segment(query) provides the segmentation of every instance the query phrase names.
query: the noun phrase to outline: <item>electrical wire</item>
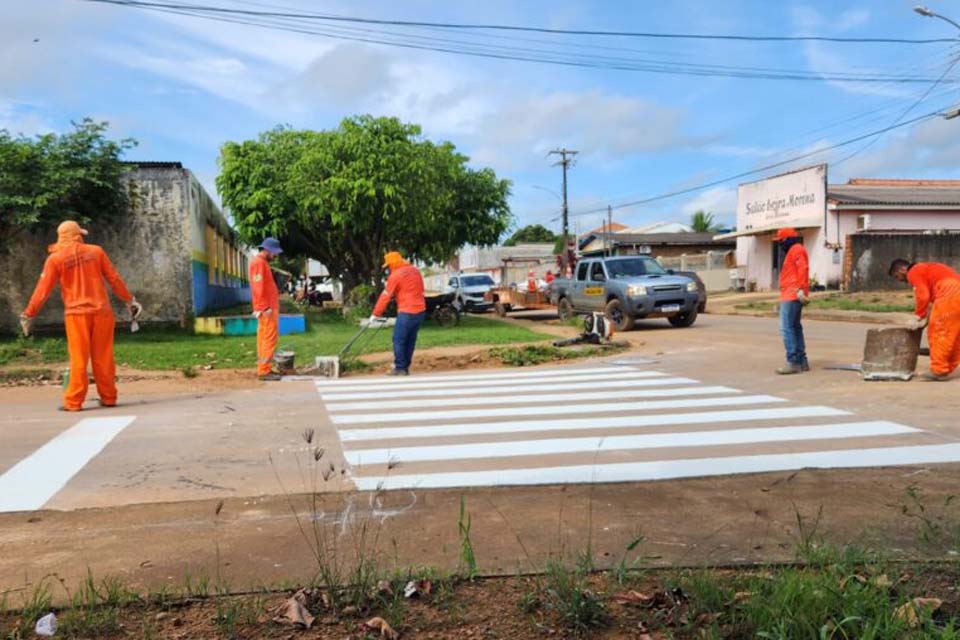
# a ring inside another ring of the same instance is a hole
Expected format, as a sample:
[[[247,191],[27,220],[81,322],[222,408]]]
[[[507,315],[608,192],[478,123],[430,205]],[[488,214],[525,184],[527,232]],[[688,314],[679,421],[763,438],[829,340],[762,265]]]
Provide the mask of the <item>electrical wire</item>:
[[[695,192],[721,185],[728,182],[768,171],[837,149],[845,147],[875,136],[882,135],[890,131],[909,126],[942,115],[943,109],[938,110],[865,134],[781,161],[698,185],[630,202],[625,202],[609,206],[614,210],[641,205]],[[607,211],[606,207],[567,214],[569,218],[596,214]]]
[[[797,70],[721,65],[679,63],[659,60],[642,60],[606,56],[574,57],[565,52],[547,51],[525,48],[510,48],[406,34],[376,32],[379,37],[345,33],[329,26],[325,31],[313,28],[302,28],[291,24],[252,19],[226,17],[218,14],[210,15],[209,8],[179,3],[144,2],[136,0],[83,0],[89,2],[95,2],[195,17],[214,21],[248,25],[345,40],[487,58],[533,62],[576,67],[693,76],[777,80],[824,81],[885,84],[892,83],[908,84],[929,82],[933,79],[906,75],[858,74],[843,71],[831,72],[812,72]],[[302,15],[279,12],[252,12],[224,9],[223,12],[253,13],[274,16]]]
[[[567,29],[495,24],[477,24],[398,20],[353,17],[328,14],[276,11],[258,11],[247,9],[233,9],[224,7],[166,2],[134,0],[85,0],[83,1],[143,8],[162,8],[180,10],[189,9],[212,13],[238,15],[250,17],[277,17],[330,22],[341,22],[378,25],[438,28],[456,30],[477,30],[512,31],[562,35],[667,39],[715,40],[755,42],[786,42],[809,41],[870,44],[927,44],[953,42],[957,39],[939,38],[923,39],[864,37],[800,36],[762,36],[735,34],[701,34]]]

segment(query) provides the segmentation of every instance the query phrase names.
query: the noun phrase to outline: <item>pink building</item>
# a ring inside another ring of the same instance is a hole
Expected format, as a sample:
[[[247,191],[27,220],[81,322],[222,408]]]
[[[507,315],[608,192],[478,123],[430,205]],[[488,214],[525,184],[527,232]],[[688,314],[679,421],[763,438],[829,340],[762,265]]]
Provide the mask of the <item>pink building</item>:
[[[855,233],[942,230],[960,230],[960,180],[852,179],[847,184],[827,185],[827,164],[817,166],[742,185],[738,188],[737,231],[716,237],[720,239],[735,237],[737,241],[737,278],[742,286],[760,291],[777,289],[779,274],[778,246],[772,240],[777,228],[794,227],[801,235],[810,258],[810,277],[816,284],[837,289],[842,279],[847,236]]]

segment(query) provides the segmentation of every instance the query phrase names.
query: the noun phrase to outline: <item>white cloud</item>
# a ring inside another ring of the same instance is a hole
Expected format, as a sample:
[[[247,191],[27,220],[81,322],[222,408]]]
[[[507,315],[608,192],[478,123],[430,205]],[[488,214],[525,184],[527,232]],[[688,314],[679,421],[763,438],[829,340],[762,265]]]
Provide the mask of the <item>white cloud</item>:
[[[679,209],[686,217],[699,210],[711,212],[717,217],[728,219],[735,217],[737,198],[737,186],[719,186],[704,191],[680,205]]]
[[[960,125],[956,120],[945,120],[938,118],[917,125],[901,135],[883,140],[845,163],[831,167],[831,181],[856,177],[894,177],[917,178],[942,175],[956,176],[956,168],[960,163],[960,147],[956,143]],[[845,153],[837,155],[842,158],[854,150],[849,148]]]
[[[51,132],[56,129],[31,105],[6,101],[0,98],[0,129],[6,130],[15,136],[20,135],[31,136]]]
[[[865,24],[869,21],[871,15],[870,11],[864,8],[849,9],[841,13],[833,23],[834,28],[840,32],[849,31]]]
[[[639,98],[590,91],[582,93],[557,92],[544,95],[528,92],[504,100],[493,110],[487,113],[477,132],[481,137],[473,155],[475,160],[500,166],[517,166],[535,160],[540,164],[551,149],[561,145],[578,150],[584,156],[591,156],[594,162],[614,162],[633,155],[671,149],[690,144],[693,140],[680,133],[683,111]]]

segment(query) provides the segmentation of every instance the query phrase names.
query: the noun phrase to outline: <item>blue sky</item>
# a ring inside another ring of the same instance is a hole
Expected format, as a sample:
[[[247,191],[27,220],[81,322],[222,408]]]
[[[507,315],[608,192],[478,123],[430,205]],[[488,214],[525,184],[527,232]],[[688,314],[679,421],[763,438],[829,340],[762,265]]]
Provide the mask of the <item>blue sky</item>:
[[[5,11],[11,19],[0,25],[0,127],[27,134],[68,128],[70,121],[89,116],[111,122],[111,135],[139,140],[129,159],[182,161],[213,192],[218,150],[223,141],[248,139],[278,124],[320,129],[335,127],[342,117],[360,113],[395,116],[421,124],[429,138],[451,140],[478,165],[487,165],[514,182],[511,203],[518,224],[541,223],[559,230],[558,213],[559,169],[551,166],[548,150],[562,145],[581,151],[570,173],[571,212],[577,213],[681,189],[749,170],[889,125],[929,87],[922,84],[833,82],[702,77],[567,67],[412,50],[67,0],[8,1]],[[549,1],[454,3],[420,0],[408,2],[315,2],[304,0],[185,0],[254,10],[275,7],[353,16],[432,21],[506,23],[559,28],[664,32],[924,38],[960,36],[945,22],[916,15],[910,0],[765,2],[588,2]],[[509,34],[484,35],[418,30],[417,35],[539,50],[561,50],[582,55],[793,70],[815,73],[852,72],[928,78],[940,76],[958,50],[954,44],[880,45],[797,42],[768,44]],[[830,168],[831,183],[853,177],[958,177],[960,120],[937,119],[891,133],[851,159]],[[687,220],[692,211],[703,207],[732,224],[737,181],[688,195],[614,211],[615,220],[632,225],[661,220]],[[960,102],[960,85],[942,84],[910,116]],[[960,4],[932,0],[932,8],[960,21]],[[600,224],[601,214],[573,216],[582,231]],[[838,162],[858,145],[806,160]],[[412,33],[399,28],[367,27],[381,31]],[[960,81],[960,64],[947,77]]]

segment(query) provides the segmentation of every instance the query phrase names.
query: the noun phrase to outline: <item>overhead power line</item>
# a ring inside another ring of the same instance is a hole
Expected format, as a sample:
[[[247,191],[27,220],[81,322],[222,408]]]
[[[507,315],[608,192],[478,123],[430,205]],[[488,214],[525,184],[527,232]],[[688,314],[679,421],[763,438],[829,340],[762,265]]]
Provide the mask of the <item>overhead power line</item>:
[[[612,209],[621,209],[650,203],[692,193],[750,176],[762,173],[830,151],[848,146],[872,137],[882,135],[893,130],[903,128],[934,117],[942,115],[943,109],[938,110],[865,134],[844,141],[827,146],[781,161],[732,175],[716,180],[638,200],[612,205]],[[595,214],[608,211],[608,206],[572,213],[569,213],[570,218]]]
[[[208,8],[190,4],[133,0],[84,0],[90,2],[128,7],[199,18],[220,22],[240,24],[336,39],[494,59],[532,62],[572,67],[706,77],[724,77],[748,79],[814,81],[883,84],[902,84],[929,83],[935,79],[904,74],[896,75],[870,73],[828,72],[686,63],[657,60],[591,55],[587,56],[561,51],[498,46],[411,34],[402,34],[327,26],[325,30],[291,23],[288,19],[275,17],[279,15],[309,15],[280,12],[256,12],[242,9]],[[246,17],[250,13],[266,13],[269,17]]]
[[[243,9],[204,5],[136,0],[87,0],[85,1],[145,8],[161,8],[181,10],[190,10],[255,17],[290,18],[321,21],[393,26],[438,28],[454,30],[475,30],[508,31],[564,35],[661,39],[714,40],[726,41],[777,42],[813,41],[841,43],[900,44],[927,44],[955,42],[955,38],[941,38],[919,39],[884,37],[786,36],[768,36],[737,34],[705,34],[573,29],[563,29],[517,25],[397,20],[344,16],[329,14]]]

